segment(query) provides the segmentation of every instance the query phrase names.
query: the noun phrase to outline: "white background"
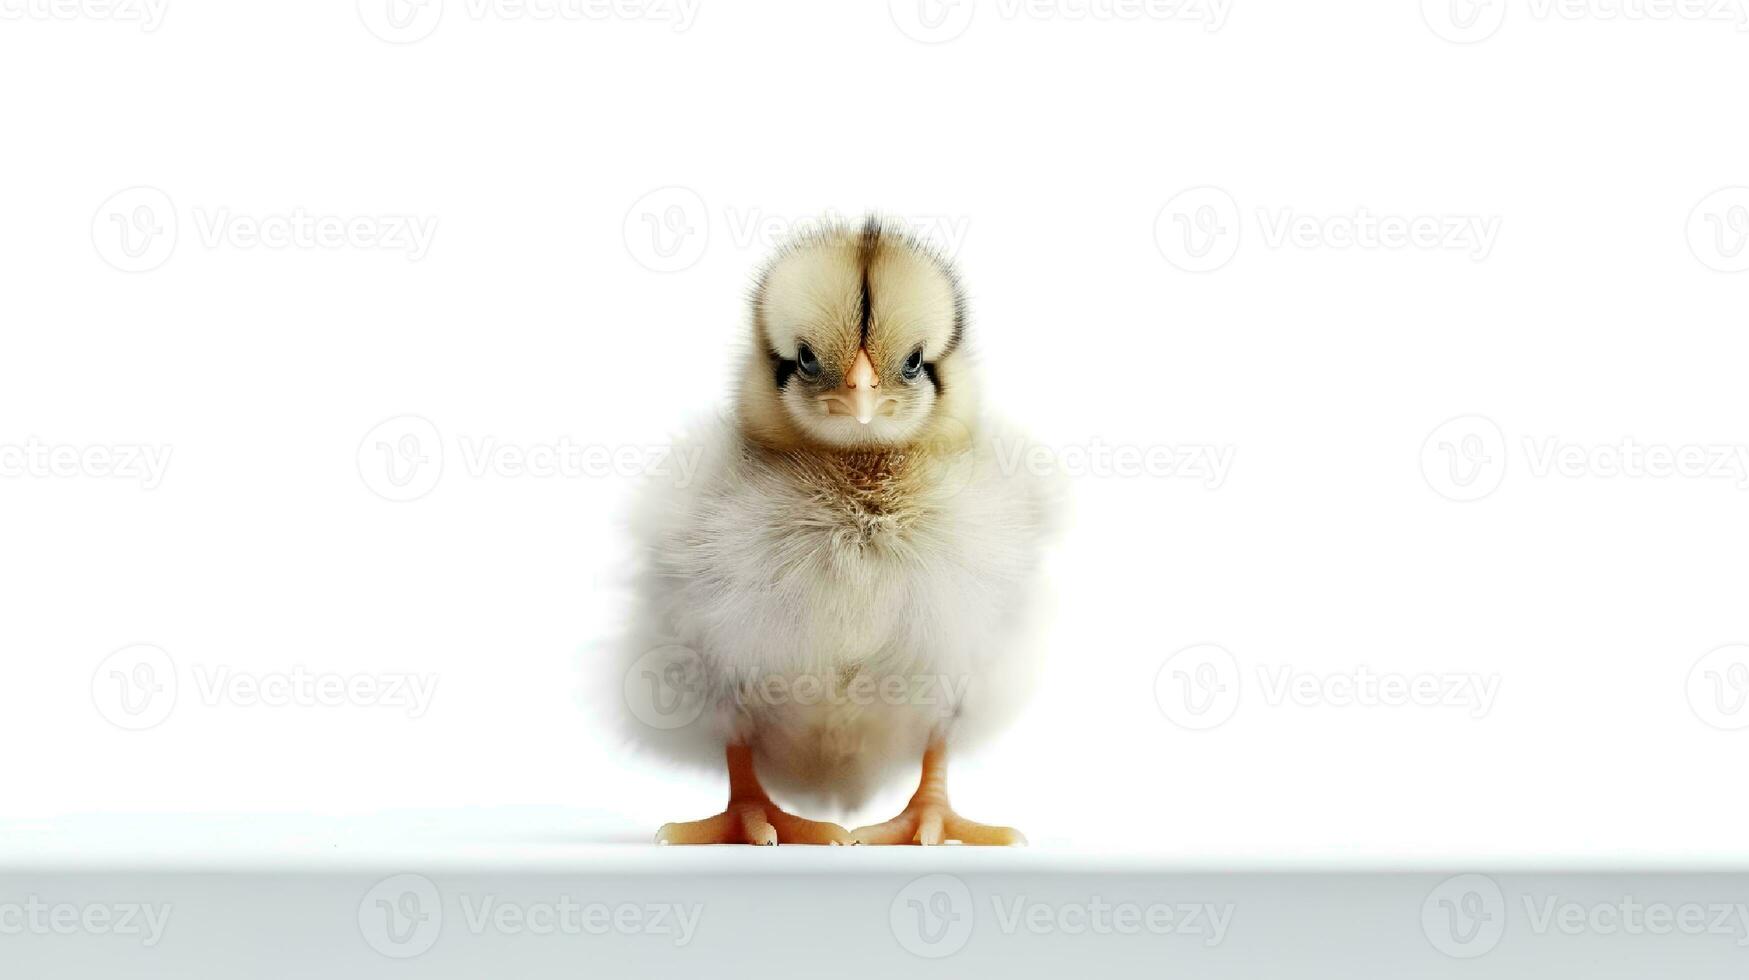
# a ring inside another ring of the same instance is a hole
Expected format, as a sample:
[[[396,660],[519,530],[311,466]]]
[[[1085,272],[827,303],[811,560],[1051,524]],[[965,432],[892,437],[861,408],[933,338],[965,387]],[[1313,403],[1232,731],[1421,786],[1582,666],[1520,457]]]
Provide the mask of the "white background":
[[[170,0],[153,29],[105,6],[0,0],[5,178],[0,193],[0,732],[7,746],[5,816],[271,812],[324,829],[338,816],[390,813],[493,830],[542,812],[554,840],[646,840],[657,824],[717,810],[721,783],[624,753],[584,692],[618,683],[601,648],[622,613],[631,476],[470,473],[468,447],[572,444],[642,452],[727,399],[750,274],[783,231],[826,213],[881,208],[955,248],[970,291],[990,402],[1071,468],[1089,447],[1204,447],[1233,454],[1226,478],[1073,472],[1074,515],[1055,552],[1051,675],[1023,723],[954,773],[955,800],[970,817],[1019,825],[1037,842],[1200,856],[1741,855],[1748,712],[1732,679],[1749,640],[1749,508],[1746,298],[1749,46],[1736,5],[1699,20],[1688,7],[1479,5],[1467,31],[1441,5],[1232,2],[1217,9],[1067,4],[716,3],[570,18],[450,0],[395,30],[376,1],[269,5]],[[268,706],[201,690],[216,673],[267,682],[296,670],[351,678],[434,677],[428,711],[368,703]],[[1499,684],[1490,706],[1272,701],[1258,668],[1333,688],[1360,672]],[[138,643],[161,649],[178,689],[153,728],[129,731],[105,657]],[[1366,215],[1498,229],[1486,248],[1347,242],[1344,221]],[[1623,441],[1726,458],[1729,476],[1610,474]],[[1172,653],[1203,643],[1227,685],[1211,716],[1180,713]],[[32,452],[139,447],[172,454],[156,487],[85,457],[64,474]],[[398,503],[375,443],[424,432],[429,493]],[[258,244],[247,231],[297,215],[363,220],[351,242]],[[415,258],[393,236],[405,216],[436,230]],[[161,231],[130,257],[115,220]],[[1305,238],[1271,239],[1283,216],[1319,223]],[[1578,462],[1537,472],[1550,439]],[[888,817],[908,789],[897,787],[859,819]],[[175,822],[110,821],[134,835]]]

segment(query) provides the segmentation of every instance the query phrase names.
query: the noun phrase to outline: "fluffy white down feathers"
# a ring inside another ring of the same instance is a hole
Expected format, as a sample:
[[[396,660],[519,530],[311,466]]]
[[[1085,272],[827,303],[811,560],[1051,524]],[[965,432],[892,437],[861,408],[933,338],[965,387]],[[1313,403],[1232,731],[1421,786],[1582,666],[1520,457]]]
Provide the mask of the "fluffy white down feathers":
[[[982,414],[965,348],[964,301],[945,261],[872,221],[859,230],[833,230],[794,243],[775,259],[754,295],[753,330],[734,417],[701,428],[675,447],[699,460],[686,485],[652,479],[634,525],[641,555],[633,627],[618,665],[626,680],[628,730],[636,741],[672,758],[718,767],[727,744],[751,745],[761,779],[781,796],[851,808],[916,762],[932,736],[958,747],[988,734],[1008,720],[1030,690],[1039,651],[1031,629],[1041,554],[1055,511],[1053,485],[1023,467],[1005,466],[1020,439]],[[827,411],[817,393],[842,384],[858,350],[871,357],[887,405],[871,424]]]

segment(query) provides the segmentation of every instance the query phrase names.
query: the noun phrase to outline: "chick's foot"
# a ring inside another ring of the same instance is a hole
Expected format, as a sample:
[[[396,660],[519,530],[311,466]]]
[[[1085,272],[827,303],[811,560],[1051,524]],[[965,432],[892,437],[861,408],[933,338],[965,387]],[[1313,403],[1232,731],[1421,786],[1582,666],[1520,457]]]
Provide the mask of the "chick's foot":
[[[751,749],[744,746],[729,746],[725,752],[730,782],[730,800],[724,812],[702,820],[666,824],[657,831],[657,844],[744,844],[763,845],[790,844],[841,845],[854,843],[848,831],[834,823],[808,820],[785,812],[772,802],[759,783],[754,768]]]
[[[950,806],[945,789],[945,747],[939,742],[931,744],[924,754],[919,788],[903,811],[891,820],[859,828],[850,833],[856,843],[875,845],[938,845],[948,841],[957,841],[964,844],[1001,846],[1024,845],[1027,839],[1015,828],[982,824],[960,817]]]
[[[732,801],[725,811],[703,820],[669,823],[660,828],[655,841],[660,844],[741,844],[764,845],[789,844],[842,845],[854,843],[846,829],[834,823],[809,820],[787,813],[768,800]]]
[[[851,834],[856,843],[874,845],[939,845],[951,840],[965,844],[1002,846],[1023,845],[1027,842],[1023,834],[1011,827],[983,824],[960,817],[944,800],[937,802],[913,802],[896,817],[888,821],[855,829]]]

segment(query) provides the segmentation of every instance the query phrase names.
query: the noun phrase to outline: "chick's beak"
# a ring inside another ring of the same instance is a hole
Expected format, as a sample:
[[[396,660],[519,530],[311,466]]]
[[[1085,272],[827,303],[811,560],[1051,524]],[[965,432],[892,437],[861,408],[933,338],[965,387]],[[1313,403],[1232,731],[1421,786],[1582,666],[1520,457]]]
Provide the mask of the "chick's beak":
[[[866,350],[860,348],[841,388],[820,397],[826,404],[828,414],[851,414],[861,423],[866,425],[873,419],[881,401],[878,390],[881,381]]]

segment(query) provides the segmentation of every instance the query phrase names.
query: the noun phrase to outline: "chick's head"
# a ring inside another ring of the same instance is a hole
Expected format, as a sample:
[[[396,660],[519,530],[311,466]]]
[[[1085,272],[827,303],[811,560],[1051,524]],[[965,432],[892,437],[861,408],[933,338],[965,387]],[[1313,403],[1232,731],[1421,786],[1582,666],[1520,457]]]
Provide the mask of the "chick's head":
[[[776,448],[854,452],[893,451],[935,441],[958,442],[968,437],[976,402],[972,376],[964,362],[965,301],[954,271],[943,256],[872,217],[859,228],[832,227],[804,235],[782,249],[760,276],[752,298],[752,348],[740,383],[739,414],[744,429],[756,440]]]

